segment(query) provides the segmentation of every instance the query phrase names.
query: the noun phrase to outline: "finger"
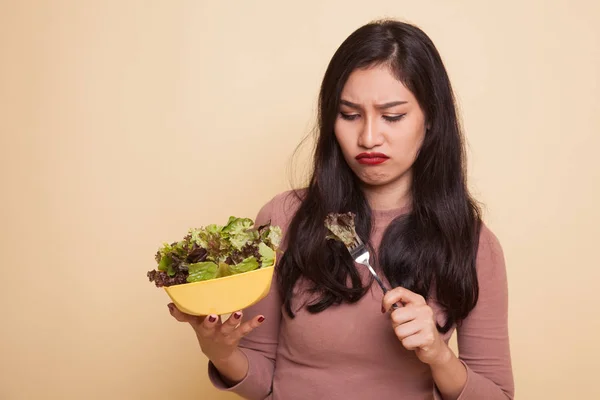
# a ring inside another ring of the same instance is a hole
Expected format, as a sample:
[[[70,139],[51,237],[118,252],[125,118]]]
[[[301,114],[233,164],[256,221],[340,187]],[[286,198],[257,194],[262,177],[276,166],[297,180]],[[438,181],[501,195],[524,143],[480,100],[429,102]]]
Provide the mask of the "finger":
[[[202,322],[202,318],[197,316],[195,316],[181,312],[173,303],[169,303],[168,306],[169,310],[171,314],[177,321],[181,322],[185,322],[189,323],[193,325],[196,325]]]
[[[408,350],[422,349],[425,350],[429,349],[434,342],[434,335],[421,330],[417,333],[409,336],[401,340],[402,345]]]
[[[396,287],[385,294],[382,301],[383,309],[386,311],[390,309],[394,303],[400,302],[405,305],[413,304],[418,305],[426,304],[426,300],[422,296],[407,289],[402,287]]]
[[[243,323],[235,330],[233,334],[236,338],[238,340],[247,335],[263,323],[265,319],[263,315],[256,317],[249,321]]]
[[[218,316],[212,314],[205,317],[203,321],[195,327],[195,329],[198,335],[206,337],[212,335],[216,329],[220,324]]]
[[[416,334],[407,337],[401,340],[401,342],[404,348],[408,350],[414,350],[418,348],[419,348],[420,342],[421,342],[418,334]]]
[[[416,334],[420,332],[423,328],[422,324],[418,320],[414,320],[407,323],[395,326],[394,331],[397,337],[402,340]]]
[[[408,305],[410,306],[399,308],[395,310],[391,313],[390,317],[392,321],[392,325],[394,328],[398,326],[412,321],[416,319],[419,315],[419,311],[417,307]]]
[[[240,311],[238,311],[232,314],[231,314],[227,321],[222,324],[221,330],[220,330],[222,334],[226,335],[230,335],[236,328],[239,324],[241,322],[243,313]]]

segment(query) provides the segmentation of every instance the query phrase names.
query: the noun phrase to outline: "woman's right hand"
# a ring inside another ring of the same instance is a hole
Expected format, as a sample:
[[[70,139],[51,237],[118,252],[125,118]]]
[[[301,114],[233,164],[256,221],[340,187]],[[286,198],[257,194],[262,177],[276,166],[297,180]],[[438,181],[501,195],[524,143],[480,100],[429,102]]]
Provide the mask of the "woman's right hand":
[[[225,322],[221,322],[219,317],[215,315],[211,315],[204,317],[190,315],[182,312],[172,303],[167,304],[171,314],[177,321],[189,323],[195,331],[202,351],[213,363],[219,364],[229,361],[236,351],[240,340],[257,327],[264,321],[264,315],[257,316],[250,320],[241,323],[243,314],[241,311],[233,313]]]

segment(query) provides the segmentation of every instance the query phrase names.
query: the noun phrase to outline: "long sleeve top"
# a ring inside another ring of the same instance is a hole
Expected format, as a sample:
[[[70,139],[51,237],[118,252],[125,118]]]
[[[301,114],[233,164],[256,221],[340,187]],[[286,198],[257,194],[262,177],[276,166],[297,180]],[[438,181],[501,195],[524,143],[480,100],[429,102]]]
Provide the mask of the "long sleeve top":
[[[311,314],[303,308],[297,309],[295,318],[291,319],[283,309],[275,281],[267,297],[244,311],[246,317],[251,318],[259,314],[266,316],[264,323],[241,340],[240,349],[248,359],[249,369],[245,378],[234,386],[228,387],[210,361],[208,371],[211,382],[219,389],[236,393],[244,398],[254,400],[279,400],[340,399],[348,400],[385,399],[417,400],[442,398],[435,386],[429,366],[421,362],[413,352],[405,349],[393,331],[389,315],[381,313],[382,291],[375,283],[358,303],[333,306],[318,314]],[[481,231],[476,265],[479,285],[479,298],[476,306],[462,323],[442,336],[446,343],[456,329],[460,360],[467,369],[467,382],[458,400],[499,400],[514,399],[514,386],[510,355],[507,321],[508,296],[506,271],[502,248],[493,233],[484,225]],[[261,209],[256,219],[257,226],[269,221],[282,228],[284,234],[300,203],[290,191],[276,196]],[[373,229],[371,241],[377,249],[387,225],[405,209],[373,211]],[[439,321],[444,322],[444,313],[434,299],[427,301]],[[358,270],[368,283],[368,271],[365,267],[357,265]],[[298,288],[298,297],[304,292]]]

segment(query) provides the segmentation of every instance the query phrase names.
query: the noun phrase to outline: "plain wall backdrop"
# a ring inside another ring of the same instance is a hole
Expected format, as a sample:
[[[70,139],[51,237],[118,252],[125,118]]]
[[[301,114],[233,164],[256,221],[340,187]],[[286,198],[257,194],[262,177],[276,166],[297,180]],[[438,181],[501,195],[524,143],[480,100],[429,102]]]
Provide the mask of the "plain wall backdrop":
[[[393,17],[418,24],[429,34],[442,54],[456,91],[468,143],[470,186],[485,206],[485,220],[499,238],[505,251],[509,278],[511,346],[518,399],[600,399],[597,381],[600,319],[598,309],[600,213],[600,84],[600,4],[596,1],[351,1],[0,1],[0,51],[1,245],[0,398],[4,400],[57,399],[233,399],[237,396],[215,392],[206,378],[206,362],[189,327],[173,320],[167,311],[168,296],[147,281],[146,272],[155,267],[154,254],[163,241],[179,240],[190,227],[223,222],[231,215],[254,217],[259,208],[275,194],[289,188],[290,174],[300,178],[307,167],[308,145],[290,165],[293,150],[314,125],[317,93],[325,68],[338,45],[355,29],[374,18]]]

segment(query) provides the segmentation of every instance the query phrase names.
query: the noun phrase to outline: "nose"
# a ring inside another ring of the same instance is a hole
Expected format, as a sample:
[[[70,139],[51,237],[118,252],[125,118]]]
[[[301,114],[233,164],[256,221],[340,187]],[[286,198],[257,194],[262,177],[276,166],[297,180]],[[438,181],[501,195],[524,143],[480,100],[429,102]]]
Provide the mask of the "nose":
[[[366,149],[371,149],[376,147],[382,144],[383,140],[383,136],[381,133],[381,127],[377,121],[377,118],[369,117],[365,118],[358,139],[358,145]]]

